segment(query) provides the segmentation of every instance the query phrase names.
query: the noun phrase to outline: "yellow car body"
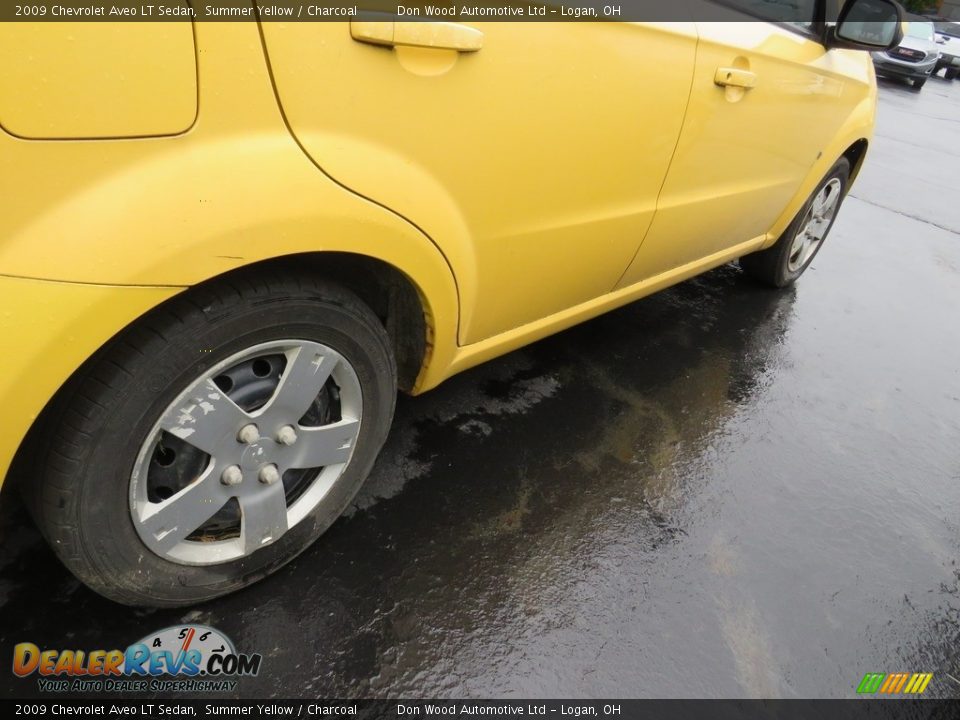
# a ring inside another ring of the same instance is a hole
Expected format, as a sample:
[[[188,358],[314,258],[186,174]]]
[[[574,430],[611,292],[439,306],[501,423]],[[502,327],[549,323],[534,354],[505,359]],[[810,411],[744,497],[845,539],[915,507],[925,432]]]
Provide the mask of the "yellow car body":
[[[70,376],[107,341],[151,309],[193,286],[244,266],[302,254],[346,253],[383,262],[400,272],[415,287],[426,326],[425,349],[406,391],[420,393],[468,367],[774,243],[828,171],[845,154],[857,171],[875,123],[876,85],[867,53],[826,47],[815,37],[775,23],[475,23],[483,42],[480,51],[379,45],[367,29],[346,23],[11,23],[0,26],[0,401],[5,413],[0,445],[1,479],[35,420]],[[756,78],[754,88],[717,85],[719,71],[745,72]]]

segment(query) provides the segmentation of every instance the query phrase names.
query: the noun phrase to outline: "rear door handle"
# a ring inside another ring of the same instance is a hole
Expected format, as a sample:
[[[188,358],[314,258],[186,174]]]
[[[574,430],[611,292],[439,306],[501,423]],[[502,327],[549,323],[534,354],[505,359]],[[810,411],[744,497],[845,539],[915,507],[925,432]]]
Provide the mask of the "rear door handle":
[[[460,52],[475,52],[482,48],[484,34],[479,30],[459,23],[422,21],[352,21],[350,25],[353,39],[362,42],[386,46],[404,46],[456,50]]]
[[[747,89],[751,89],[755,87],[757,78],[756,74],[750,71],[736,68],[722,67],[717,69],[714,81],[716,85],[724,87],[737,87]]]

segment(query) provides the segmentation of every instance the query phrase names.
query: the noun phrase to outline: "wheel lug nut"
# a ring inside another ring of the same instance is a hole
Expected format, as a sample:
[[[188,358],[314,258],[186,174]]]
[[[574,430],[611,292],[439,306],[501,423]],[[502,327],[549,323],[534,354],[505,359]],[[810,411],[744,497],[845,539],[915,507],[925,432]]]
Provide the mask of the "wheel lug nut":
[[[276,465],[272,464],[263,466],[260,470],[258,477],[260,482],[267,485],[272,485],[281,479],[279,471]]]
[[[238,485],[242,482],[243,476],[241,468],[236,465],[232,465],[226,468],[225,468],[221,476],[221,483],[228,486],[234,486]]]
[[[296,442],[297,438],[297,434],[295,428],[292,426],[288,425],[281,428],[277,433],[276,438],[277,442],[283,445],[290,446]]]
[[[258,441],[260,438],[259,430],[255,424],[249,424],[240,429],[237,437],[238,441],[244,444],[250,445]]]

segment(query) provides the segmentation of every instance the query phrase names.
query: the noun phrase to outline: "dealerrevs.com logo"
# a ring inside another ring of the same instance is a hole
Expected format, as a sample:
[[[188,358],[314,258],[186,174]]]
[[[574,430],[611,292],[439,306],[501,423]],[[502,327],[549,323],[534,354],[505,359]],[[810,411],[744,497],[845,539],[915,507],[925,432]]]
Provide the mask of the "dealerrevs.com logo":
[[[203,692],[231,691],[236,687],[239,677],[258,675],[262,661],[262,655],[238,653],[232,641],[215,628],[199,625],[169,627],[147,636],[123,650],[117,649],[106,650],[42,649],[32,642],[21,642],[14,647],[13,673],[22,679],[36,675],[40,691],[57,692],[109,692],[166,691]]]

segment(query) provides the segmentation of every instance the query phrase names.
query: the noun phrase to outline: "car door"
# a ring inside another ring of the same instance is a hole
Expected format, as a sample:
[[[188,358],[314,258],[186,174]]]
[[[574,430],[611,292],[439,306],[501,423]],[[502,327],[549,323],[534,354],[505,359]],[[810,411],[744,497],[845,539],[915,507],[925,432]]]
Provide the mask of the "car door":
[[[696,30],[691,22],[641,23],[611,22],[535,23],[392,22],[383,18],[351,23],[262,23],[262,31],[279,99],[293,133],[321,169],[344,186],[386,206],[418,225],[440,246],[455,273],[461,297],[460,343],[473,343],[541,319],[608,293],[631,261],[653,217],[657,197],[680,132],[694,69]]]
[[[861,96],[843,91],[851,73],[851,55],[827,50],[814,31],[818,0],[799,0],[790,4],[769,0],[725,0],[724,4],[694,0],[696,17],[711,18],[711,22],[697,22],[700,39],[690,105],[675,156],[661,194],[657,215],[636,257],[617,287],[624,287],[703,260],[766,235],[782,212]],[[776,18],[778,12],[790,21],[759,21],[759,17]]]

